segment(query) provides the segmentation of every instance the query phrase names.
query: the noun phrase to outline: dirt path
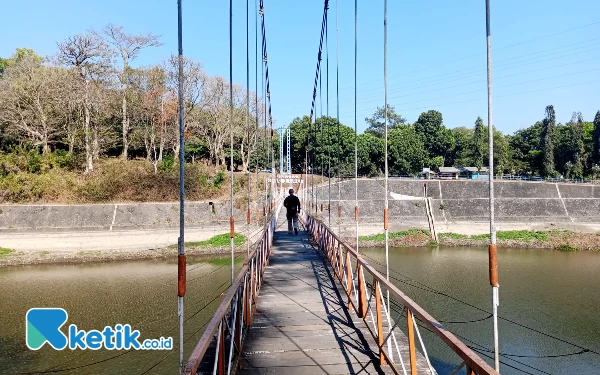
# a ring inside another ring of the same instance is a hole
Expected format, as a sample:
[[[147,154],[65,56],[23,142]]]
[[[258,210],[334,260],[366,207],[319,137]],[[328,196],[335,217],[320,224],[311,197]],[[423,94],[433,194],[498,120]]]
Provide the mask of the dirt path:
[[[158,230],[135,230],[104,232],[93,231],[87,232],[51,232],[41,233],[29,232],[0,234],[0,247],[14,250],[9,255],[0,255],[0,266],[48,263],[64,263],[106,261],[133,259],[162,258],[176,256],[177,251],[175,247],[179,233],[178,229],[160,229]],[[210,228],[186,228],[185,237],[186,242],[204,241],[216,235],[223,233],[223,227],[214,227]],[[188,255],[205,255],[228,254],[230,250],[229,246],[219,247],[190,247],[185,248]],[[250,242],[254,242],[260,233],[259,229],[255,228],[251,231]],[[246,252],[247,245],[237,247],[236,252]]]

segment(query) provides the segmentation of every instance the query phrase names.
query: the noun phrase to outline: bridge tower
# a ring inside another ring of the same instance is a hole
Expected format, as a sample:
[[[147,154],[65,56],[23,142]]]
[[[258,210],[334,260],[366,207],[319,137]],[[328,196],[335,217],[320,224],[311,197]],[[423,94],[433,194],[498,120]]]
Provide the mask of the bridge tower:
[[[284,160],[283,156],[284,156],[283,148],[284,136],[285,128],[280,128],[278,129],[279,135],[279,160],[280,168],[279,173],[282,174],[284,173]]]
[[[291,145],[290,147],[291,141],[290,143],[291,135],[291,129],[289,126],[287,129],[287,141],[286,145],[287,157],[286,162],[287,160],[287,173],[290,174],[291,174],[291,151],[290,153]]]

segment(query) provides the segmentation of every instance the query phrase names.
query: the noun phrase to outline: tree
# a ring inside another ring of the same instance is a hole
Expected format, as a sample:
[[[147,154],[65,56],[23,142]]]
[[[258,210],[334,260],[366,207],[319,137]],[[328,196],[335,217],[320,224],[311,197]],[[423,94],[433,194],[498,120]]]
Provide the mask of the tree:
[[[540,149],[541,140],[542,122],[538,121],[533,125],[527,128],[518,130],[515,134],[509,137],[508,142],[513,153],[514,172],[510,171],[513,173],[537,174],[541,172],[543,163],[543,154]]]
[[[596,164],[594,164],[591,169],[592,174],[593,178],[597,178],[600,174],[600,165]]]
[[[486,153],[486,146],[488,137],[482,120],[479,116],[475,123],[472,140],[473,160],[474,166],[480,170],[483,166],[484,156]]]
[[[121,86],[122,114],[122,142],[123,144],[122,157],[126,161],[128,153],[128,143],[129,121],[127,113],[127,91],[130,73],[131,71],[130,64],[138,55],[141,50],[148,47],[156,47],[161,45],[159,37],[150,33],[143,35],[136,35],[126,34],[122,27],[109,24],[102,30],[102,34],[107,44],[112,45],[118,52],[121,57],[123,66],[118,76]]]
[[[395,174],[412,175],[421,171],[427,158],[427,153],[421,139],[413,126],[400,126],[389,133],[389,169],[391,174]]]
[[[207,77],[203,70],[202,64],[188,57],[183,57],[183,90],[184,112],[184,131],[187,132],[189,127],[199,126],[200,125],[204,109],[222,106],[224,101],[229,99],[223,98],[225,88],[223,77],[211,77],[211,85],[205,86]],[[171,55],[169,59],[163,63],[163,68],[167,73],[167,86],[174,95],[177,96],[179,83],[178,79],[179,75],[179,57],[176,55]],[[171,135],[175,140],[173,147],[173,151],[176,158],[179,158],[179,107],[177,104],[177,117]],[[202,133],[203,127],[195,129],[194,133]],[[222,80],[222,84],[217,81]]]
[[[92,123],[92,99],[93,89],[92,85],[98,85],[100,80],[105,78],[105,73],[110,67],[110,51],[102,39],[92,34],[80,34],[69,38],[65,41],[57,44],[59,50],[58,61],[75,70],[78,77],[78,87],[74,88],[81,91],[83,95],[82,104],[84,114],[83,127],[85,141],[86,159],[86,172],[93,171],[94,152],[97,148],[99,132],[98,131],[98,124]]]
[[[61,114],[63,107],[62,99],[64,92],[62,84],[67,73],[62,69],[55,67],[48,67],[41,64],[42,59],[33,52],[16,56],[6,70],[4,78],[0,83],[0,121],[4,121],[15,127],[19,133],[25,137],[34,145],[41,145],[44,154],[50,151],[49,144],[59,139],[62,128],[63,117]]]
[[[375,136],[380,138],[384,138],[385,134],[385,111],[384,107],[378,107],[373,115],[373,116],[365,118],[365,120],[369,125],[365,132],[369,133]],[[388,113],[388,132],[398,126],[406,123],[406,119],[400,115],[395,112],[395,108],[389,104],[387,105]]]
[[[493,130],[494,134],[494,173],[502,174],[506,171],[512,171],[514,168],[512,154],[510,145],[506,136],[499,131],[494,128]],[[486,150],[486,157],[489,161],[489,150]]]
[[[447,165],[457,167],[474,165],[472,160],[473,138],[473,130],[465,127],[457,127],[450,130],[455,141],[455,147],[452,152],[449,153],[445,161]]]
[[[443,125],[443,120],[442,115],[439,111],[431,110],[430,111],[422,113],[414,125],[415,132],[420,136],[422,142],[428,152],[428,157],[432,158],[436,156],[443,156],[446,160],[446,156],[451,153],[454,148],[455,144],[452,132]]]
[[[592,162],[595,164],[600,164],[600,109],[596,114],[593,123],[593,130],[592,134],[593,142],[593,147]]]
[[[571,176],[577,178],[583,178],[584,152],[584,141],[583,120],[580,112],[574,112],[571,120],[569,124],[571,139],[571,159],[572,163]]]
[[[542,123],[541,146],[543,154],[543,175],[547,177],[555,175],[554,156],[555,123],[555,111],[552,105],[547,106],[545,111],[546,115]]]
[[[375,176],[383,172],[384,166],[384,155],[383,151],[384,145],[384,140],[370,133],[365,132],[357,137],[357,151],[358,155],[357,160],[357,164],[358,174],[362,176]],[[354,173],[352,164],[352,172],[348,175],[352,176]],[[352,153],[354,148],[352,145]]]

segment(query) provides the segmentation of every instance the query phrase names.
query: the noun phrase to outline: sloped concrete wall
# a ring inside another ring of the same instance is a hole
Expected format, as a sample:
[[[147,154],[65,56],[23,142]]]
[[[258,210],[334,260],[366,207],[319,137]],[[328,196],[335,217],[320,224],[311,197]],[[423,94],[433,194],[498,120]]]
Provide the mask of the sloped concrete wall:
[[[63,205],[0,205],[0,231],[46,230],[69,230],[73,229],[88,230],[146,229],[178,227],[179,223],[179,203],[130,203],[124,204]],[[186,225],[194,227],[202,226],[229,225],[230,207],[229,202],[207,202],[190,202],[185,204],[185,219]],[[234,216],[238,225],[246,222],[246,211],[234,208]],[[252,219],[256,220],[253,212]]]
[[[495,205],[496,219],[499,223],[531,223],[600,223],[600,186],[521,181],[496,181],[495,186],[496,201]],[[432,199],[432,207],[436,222],[481,222],[489,220],[489,186],[486,181],[448,180],[410,180],[390,179],[389,184],[389,210],[390,222],[401,221],[427,223],[423,201],[424,195]],[[382,221],[384,202],[384,186],[382,180],[370,179],[360,179],[358,183],[359,195],[359,210],[361,221],[372,222]],[[353,220],[354,210],[355,182],[351,180],[340,182],[341,192],[342,220]],[[337,217],[337,184],[332,184],[331,191],[332,217]],[[318,189],[319,204],[326,203],[328,188],[321,185]],[[412,200],[404,196],[413,196]]]

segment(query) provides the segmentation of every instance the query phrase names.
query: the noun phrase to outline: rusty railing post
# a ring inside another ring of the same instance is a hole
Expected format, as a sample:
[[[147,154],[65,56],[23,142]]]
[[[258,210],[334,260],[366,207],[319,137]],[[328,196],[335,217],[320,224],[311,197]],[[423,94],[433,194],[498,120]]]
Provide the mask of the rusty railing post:
[[[357,313],[358,317],[365,319],[367,315],[367,311],[366,292],[365,288],[364,275],[362,271],[362,266],[358,261],[357,263],[358,287],[358,311]]]
[[[340,281],[342,281],[343,277],[343,251],[341,247],[341,243],[338,243],[338,276]]]
[[[346,254],[346,263],[347,285],[348,303],[348,307],[351,311],[353,309],[352,294],[352,270],[351,266],[350,255],[348,251]]]
[[[383,328],[382,309],[382,305],[380,297],[380,286],[379,281],[375,280],[375,298],[376,304],[377,326],[377,342],[379,349],[379,357],[380,365],[386,365],[387,363],[384,353],[383,344],[384,346],[383,337]]]
[[[416,349],[414,333],[413,318],[412,312],[406,307],[407,317],[407,332],[409,348],[409,355],[410,361],[411,375],[417,375],[416,358]]]

